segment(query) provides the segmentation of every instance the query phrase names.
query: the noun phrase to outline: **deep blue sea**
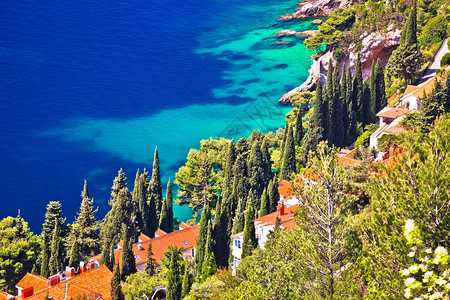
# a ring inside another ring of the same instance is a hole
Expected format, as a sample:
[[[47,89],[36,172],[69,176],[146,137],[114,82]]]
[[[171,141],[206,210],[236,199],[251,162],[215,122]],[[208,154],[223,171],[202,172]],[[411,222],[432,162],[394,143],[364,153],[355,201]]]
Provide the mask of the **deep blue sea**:
[[[201,139],[222,136],[229,138],[248,136],[254,128],[266,132],[284,125],[284,115],[290,108],[276,103],[280,96],[306,79],[311,62],[309,53],[300,39],[274,37],[277,31],[283,29],[301,30],[314,29],[309,20],[279,23],[275,20],[281,15],[293,12],[298,0],[188,0],[182,1],[88,0],[1,0],[0,5],[0,172],[3,191],[0,195],[0,218],[17,215],[18,209],[35,233],[40,233],[47,202],[60,200],[67,222],[73,222],[80,205],[83,182],[87,179],[91,197],[99,210],[96,218],[101,219],[110,208],[107,204],[113,180],[120,168],[125,170],[131,191],[137,169],[151,169],[155,145],[158,149],[164,185],[184,162],[189,149],[198,146]],[[181,221],[192,217],[187,207],[175,207],[175,214]],[[275,44],[276,40],[292,42],[289,44]]]

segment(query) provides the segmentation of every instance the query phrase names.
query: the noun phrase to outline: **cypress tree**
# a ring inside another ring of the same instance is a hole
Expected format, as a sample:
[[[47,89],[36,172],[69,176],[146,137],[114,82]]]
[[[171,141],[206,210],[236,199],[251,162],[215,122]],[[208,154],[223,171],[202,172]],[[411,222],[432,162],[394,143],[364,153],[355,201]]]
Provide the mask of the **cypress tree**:
[[[261,217],[267,215],[269,211],[269,201],[268,196],[266,190],[265,188],[261,197],[261,207],[259,213],[259,217]]]
[[[377,91],[377,103],[376,101],[377,107],[377,112],[381,110],[383,108],[387,106],[387,100],[385,92],[385,89],[384,74],[380,59],[378,57],[377,63],[375,67],[376,87]]]
[[[44,232],[49,236],[51,236],[55,227],[55,223],[58,223],[58,225],[61,230],[61,238],[65,238],[65,232],[66,228],[65,223],[66,219],[62,217],[62,207],[59,201],[50,201],[48,205],[47,206],[47,210],[45,216],[45,221],[43,225],[43,232]]]
[[[342,138],[343,146],[347,145],[348,138],[349,118],[348,114],[347,97],[348,99],[347,90],[347,78],[348,78],[346,73],[345,64],[342,69],[341,84],[341,86],[340,101],[342,113],[341,111],[342,125],[343,126],[342,133],[343,137]]]
[[[241,259],[245,259],[244,258],[251,255],[253,250],[257,248],[258,244],[256,237],[255,229],[253,219],[254,221],[255,212],[253,208],[253,206],[248,203],[247,206],[245,214],[245,223],[243,237],[243,242]]]
[[[272,167],[271,158],[269,152],[269,142],[267,136],[265,136],[262,143],[261,148],[262,159],[263,163],[264,171],[264,186],[266,186],[271,179],[272,173]]]
[[[363,125],[366,125],[371,123],[372,116],[371,111],[372,111],[371,106],[371,96],[370,85],[369,80],[365,79],[363,85],[363,114],[364,120]]]
[[[107,269],[113,270],[111,260],[111,248],[110,241],[106,240],[103,243],[101,260],[100,261],[100,265],[104,264],[109,268]]]
[[[305,136],[301,151],[301,160],[305,166],[309,151],[314,150],[319,142],[324,139],[325,125],[324,117],[324,113],[326,110],[323,99],[322,83],[320,79],[319,80],[316,87],[316,93],[314,102],[313,113],[310,121],[310,125],[307,133]]]
[[[280,176],[281,179],[285,179],[289,177],[291,174],[296,172],[295,148],[294,142],[293,131],[291,126],[288,126],[288,133],[287,135],[285,148],[283,158],[282,166]]]
[[[156,197],[154,193],[151,190],[152,185],[150,184],[149,183],[148,190],[148,202],[147,211],[148,221],[146,226],[147,230],[147,232],[143,232],[147,235],[152,238],[154,237],[155,232],[158,228],[159,222],[158,224],[158,219],[156,207]]]
[[[208,229],[206,241],[205,252],[203,261],[202,266],[201,281],[203,282],[209,277],[215,274],[217,270],[217,267],[213,250],[214,246],[213,232],[212,228],[212,224],[211,220],[209,220],[208,225]]]
[[[138,168],[136,175],[134,183],[134,186],[132,194],[133,205],[138,225],[141,230],[142,231],[144,227],[143,218],[143,212],[141,209],[141,205],[143,205],[142,201],[146,201],[147,197],[146,192],[144,189],[144,184],[142,180],[141,174]]]
[[[260,197],[264,189],[266,180],[265,168],[260,146],[259,141],[255,140],[253,143],[250,154],[248,163],[249,181],[250,185],[256,197]]]
[[[145,272],[150,276],[151,276],[155,275],[155,271],[156,265],[155,259],[153,258],[152,245],[150,241],[147,251],[147,256]]]
[[[230,233],[234,234],[238,233],[242,231],[243,231],[244,225],[244,209],[246,205],[247,202],[246,199],[242,198],[240,198],[239,201],[235,216],[233,220],[232,232]]]
[[[371,114],[370,119],[371,123],[376,121],[376,116],[374,116],[378,113],[377,106],[377,92],[375,80],[376,80],[375,71],[375,63],[373,60],[371,67],[370,82],[369,80],[370,90],[370,114]]]
[[[301,142],[303,138],[304,132],[303,126],[301,109],[299,107],[299,110],[298,110],[295,122],[295,126],[294,141],[295,146],[301,146]]]
[[[240,138],[236,144],[236,154],[241,154],[243,157],[246,162],[246,160],[248,155],[249,147],[249,146],[246,139],[244,138]]]
[[[280,147],[280,154],[282,158],[284,154],[285,145],[288,132],[289,124],[287,123],[286,122],[285,127],[283,132],[283,136]]]
[[[324,108],[326,109],[323,111],[324,123],[324,136],[325,140],[327,140],[331,143],[333,143],[333,120],[331,116],[333,115],[334,97],[334,92],[335,78],[334,74],[335,70],[331,57],[328,64],[327,76],[325,90],[323,94]]]
[[[59,223],[56,222],[52,237],[51,246],[51,253],[49,261],[49,266],[50,274],[56,274],[60,269],[61,271],[62,263],[61,247],[60,230]]]
[[[173,201],[172,188],[172,184],[169,179],[166,190],[166,197],[167,215],[168,221],[169,227],[168,227],[166,232],[169,233],[173,232],[174,221],[173,208]]]
[[[79,244],[80,244],[76,238],[72,244],[70,252],[69,266],[72,267],[77,267],[78,263],[83,260],[82,256],[80,254],[80,249]]]
[[[160,172],[159,159],[157,148],[155,148],[153,165],[152,176],[150,183],[151,189],[151,193],[153,194],[155,205],[157,219],[156,223],[158,226],[159,222],[159,219],[162,208],[162,203],[163,199],[162,194],[162,188]]]
[[[274,177],[270,182],[268,186],[267,193],[268,201],[269,205],[269,209],[268,213],[270,213],[275,212],[277,208],[278,202],[280,199],[278,191],[278,184],[276,176],[274,176]]]
[[[226,159],[224,167],[224,178],[222,190],[222,194],[223,198],[226,198],[230,196],[232,192],[234,179],[233,170],[234,163],[236,159],[236,152],[234,140],[231,140],[229,144],[226,156]]]
[[[160,217],[159,228],[164,231],[168,233],[171,226],[170,226],[168,218],[168,208],[167,199],[164,199]]]
[[[357,59],[355,67],[355,75],[353,79],[353,88],[352,86],[353,101],[355,101],[354,108],[356,112],[357,118],[357,122],[364,122],[363,118],[364,114],[362,110],[363,108],[363,81],[361,65],[361,57],[359,52],[357,58]]]
[[[188,266],[186,266],[183,278],[182,287],[181,297],[182,299],[189,294],[191,288],[192,280],[191,274],[190,274]]]
[[[134,256],[132,251],[132,247],[133,241],[131,237],[128,229],[124,223],[122,229],[124,237],[123,241],[122,260],[122,266],[121,275],[122,281],[126,281],[126,278],[137,271]]]
[[[118,171],[118,174],[115,178],[113,182],[113,184],[111,192],[111,198],[109,202],[109,205],[112,207],[116,198],[118,195],[119,191],[127,186],[128,182],[124,172],[122,168]]]
[[[180,278],[178,261],[179,257],[179,252],[177,248],[169,246],[170,261],[170,265],[168,273],[168,285],[166,293],[166,300],[181,300],[182,288],[182,284]]]
[[[41,260],[40,275],[41,276],[45,278],[48,278],[50,274],[49,269],[49,259],[50,255],[49,242],[49,238],[48,234],[44,231],[42,234],[41,254],[40,255]]]
[[[217,266],[225,268],[228,266],[228,260],[230,249],[229,245],[230,239],[228,232],[228,227],[229,218],[228,213],[229,207],[226,203],[222,202],[222,205],[217,204],[216,211],[216,216],[214,222],[214,239],[216,243],[214,250]]]
[[[211,218],[211,212],[209,206],[206,206],[203,211],[200,221],[199,228],[199,232],[197,238],[196,244],[195,267],[196,275],[199,279],[201,276],[202,266],[205,254],[206,246],[206,240],[208,228],[208,224]]]
[[[114,300],[123,300],[124,298],[121,285],[121,278],[120,269],[118,264],[116,264],[114,268],[113,277],[111,283],[111,299]]]

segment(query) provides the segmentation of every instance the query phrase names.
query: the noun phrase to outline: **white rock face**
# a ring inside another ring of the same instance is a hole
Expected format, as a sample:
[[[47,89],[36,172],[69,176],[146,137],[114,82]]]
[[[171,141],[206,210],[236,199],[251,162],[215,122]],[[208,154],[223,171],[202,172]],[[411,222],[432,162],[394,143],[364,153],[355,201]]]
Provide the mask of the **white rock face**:
[[[384,32],[375,32],[364,36],[361,43],[362,47],[358,52],[357,45],[353,44],[349,46],[349,50],[350,54],[340,63],[339,68],[341,69],[344,63],[347,69],[349,66],[353,70],[355,66],[358,54],[359,52],[361,55],[362,68],[363,74],[363,78],[367,78],[370,74],[372,62],[380,59],[383,67],[384,68],[392,52],[400,43],[400,39],[401,31],[391,26]],[[308,79],[300,86],[290,91],[281,97],[279,101],[285,103],[289,103],[291,94],[315,89],[316,84],[320,77],[325,85],[329,59],[333,57],[333,51],[328,51],[318,59],[313,59],[313,63],[309,72],[310,73]]]

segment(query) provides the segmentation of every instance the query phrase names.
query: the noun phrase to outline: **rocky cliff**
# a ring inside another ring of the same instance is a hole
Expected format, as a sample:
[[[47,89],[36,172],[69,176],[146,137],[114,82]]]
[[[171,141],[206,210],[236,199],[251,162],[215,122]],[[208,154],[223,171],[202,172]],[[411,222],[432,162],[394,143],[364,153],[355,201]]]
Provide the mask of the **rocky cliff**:
[[[294,13],[281,16],[278,20],[282,21],[296,19],[300,19],[319,16],[327,16],[336,8],[346,8],[350,7],[354,3],[360,1],[356,0],[306,0],[299,3]]]
[[[349,45],[348,49],[350,54],[346,58],[339,62],[339,68],[343,68],[344,63],[346,68],[351,67],[353,70],[356,63],[358,53],[360,53],[361,57],[363,77],[367,78],[370,74],[372,62],[380,59],[380,60],[384,69],[392,52],[400,43],[400,39],[401,31],[391,26],[384,32],[372,33],[368,33],[362,37],[361,43]],[[308,78],[303,84],[287,93],[280,98],[279,102],[286,103],[290,103],[290,96],[295,93],[315,89],[317,83],[320,77],[325,84],[329,60],[333,57],[333,49],[331,49],[318,58],[314,58],[309,74]]]

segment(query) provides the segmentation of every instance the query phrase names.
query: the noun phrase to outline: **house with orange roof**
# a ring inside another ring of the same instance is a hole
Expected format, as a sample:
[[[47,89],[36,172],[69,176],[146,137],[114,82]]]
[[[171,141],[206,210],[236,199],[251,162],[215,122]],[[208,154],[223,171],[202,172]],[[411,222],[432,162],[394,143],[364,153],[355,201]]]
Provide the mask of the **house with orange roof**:
[[[412,110],[398,107],[384,107],[380,112],[375,115],[380,118],[380,125],[378,129],[370,136],[370,147],[376,149],[378,146],[378,141],[383,135],[388,134],[398,134],[405,131],[400,125],[400,121],[404,119],[404,117]]]
[[[295,205],[299,203],[297,198],[293,195],[293,192],[292,183],[286,180],[282,180],[279,185],[278,190],[278,194],[279,192],[280,199],[277,203],[284,205],[285,207],[289,207]]]
[[[4,292],[0,292],[0,300],[7,299],[21,300],[25,299],[30,300],[41,300],[47,297],[54,300],[73,300],[85,296],[89,299],[102,300],[106,300],[110,299],[111,293],[111,282],[113,275],[111,271],[104,265],[96,267],[94,263],[90,263],[87,265],[80,264],[80,273],[77,275],[74,268],[66,267],[66,272],[56,274],[48,278],[41,277],[41,276],[28,273],[17,283],[15,295],[10,295]]]
[[[199,225],[194,226],[190,226],[185,223],[188,227],[184,229],[170,233],[144,241],[140,241],[132,245],[132,250],[134,255],[136,266],[138,271],[143,272],[146,267],[146,263],[148,256],[148,249],[150,244],[153,254],[153,258],[157,264],[160,264],[163,258],[164,258],[169,246],[175,246],[179,248],[183,248],[182,252],[186,259],[195,257],[195,247],[199,229]],[[120,266],[122,262],[122,253],[123,249],[121,247],[114,250],[114,255],[116,263]],[[93,261],[97,266],[100,262],[102,254],[92,257],[90,261]]]
[[[278,205],[277,211],[267,215],[261,217],[254,220],[255,229],[255,233],[257,238],[259,247],[264,249],[264,246],[268,239],[269,233],[274,230],[276,221],[278,216],[280,223],[280,227],[284,229],[291,229],[295,224],[294,217],[294,213],[299,204],[288,207],[282,205]],[[237,267],[241,261],[243,241],[243,232],[241,232],[231,236],[231,251],[233,256],[233,260],[232,267]]]

